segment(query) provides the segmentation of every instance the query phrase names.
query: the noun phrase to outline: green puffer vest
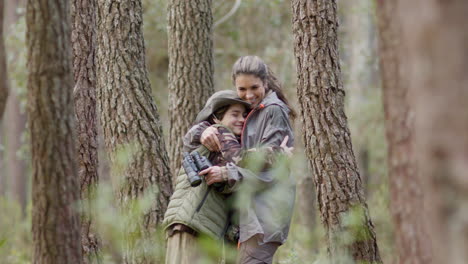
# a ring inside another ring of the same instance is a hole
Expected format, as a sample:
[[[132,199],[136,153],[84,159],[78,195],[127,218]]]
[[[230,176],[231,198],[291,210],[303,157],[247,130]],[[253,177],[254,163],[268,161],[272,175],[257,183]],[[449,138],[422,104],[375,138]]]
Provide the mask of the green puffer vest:
[[[226,200],[227,198],[226,194],[222,194],[208,187],[204,179],[198,187],[191,187],[184,169],[181,166],[176,182],[176,187],[174,192],[170,199],[169,205],[164,217],[163,224],[164,230],[170,226],[177,223],[183,224],[193,229],[199,233],[203,233],[215,238],[219,239],[223,237],[228,217],[228,212],[229,208]],[[195,150],[202,155],[207,157],[210,152],[206,147],[202,146]]]

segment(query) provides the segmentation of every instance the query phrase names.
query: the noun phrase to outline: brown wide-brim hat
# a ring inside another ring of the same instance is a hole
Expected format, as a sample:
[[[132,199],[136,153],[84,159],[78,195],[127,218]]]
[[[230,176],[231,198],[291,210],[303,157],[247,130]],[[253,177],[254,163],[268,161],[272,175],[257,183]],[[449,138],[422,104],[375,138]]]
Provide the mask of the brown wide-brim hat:
[[[238,104],[244,105],[248,109],[252,108],[250,104],[240,99],[235,91],[229,90],[223,90],[214,93],[207,101],[204,107],[198,114],[195,121],[197,123],[207,120],[212,114],[222,107],[229,105]]]

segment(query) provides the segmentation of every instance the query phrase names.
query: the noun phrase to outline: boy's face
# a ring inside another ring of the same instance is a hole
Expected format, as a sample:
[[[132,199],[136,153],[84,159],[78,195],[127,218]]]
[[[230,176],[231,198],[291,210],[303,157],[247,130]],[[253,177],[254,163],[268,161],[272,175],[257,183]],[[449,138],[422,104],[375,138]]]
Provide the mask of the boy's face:
[[[229,107],[229,108],[224,115],[220,123],[225,126],[232,130],[233,133],[237,136],[241,135],[245,119],[246,111],[246,107],[240,104],[234,104]]]

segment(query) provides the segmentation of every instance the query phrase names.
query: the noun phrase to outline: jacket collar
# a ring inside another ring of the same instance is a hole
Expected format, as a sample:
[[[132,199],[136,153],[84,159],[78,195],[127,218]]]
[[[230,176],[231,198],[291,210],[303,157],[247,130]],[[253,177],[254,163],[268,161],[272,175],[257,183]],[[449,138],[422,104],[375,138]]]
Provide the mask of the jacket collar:
[[[276,105],[278,105],[284,110],[288,113],[289,113],[289,109],[288,108],[283,101],[280,100],[275,92],[271,90],[269,90],[266,95],[264,99],[261,101],[260,105],[264,105],[262,106],[264,107],[275,104]]]

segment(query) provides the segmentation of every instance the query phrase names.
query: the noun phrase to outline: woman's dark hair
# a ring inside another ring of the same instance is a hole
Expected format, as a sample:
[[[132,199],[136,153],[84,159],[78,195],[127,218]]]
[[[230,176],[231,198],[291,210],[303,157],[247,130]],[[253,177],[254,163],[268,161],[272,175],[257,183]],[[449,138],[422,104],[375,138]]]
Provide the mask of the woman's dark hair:
[[[261,79],[264,84],[266,84],[267,89],[276,92],[278,98],[286,104],[290,111],[289,116],[293,120],[298,116],[294,110],[290,105],[283,92],[282,86],[275,76],[272,70],[264,63],[262,59],[257,56],[248,56],[242,56],[234,63],[232,71],[232,78],[234,85],[237,76],[242,74],[253,75]]]

